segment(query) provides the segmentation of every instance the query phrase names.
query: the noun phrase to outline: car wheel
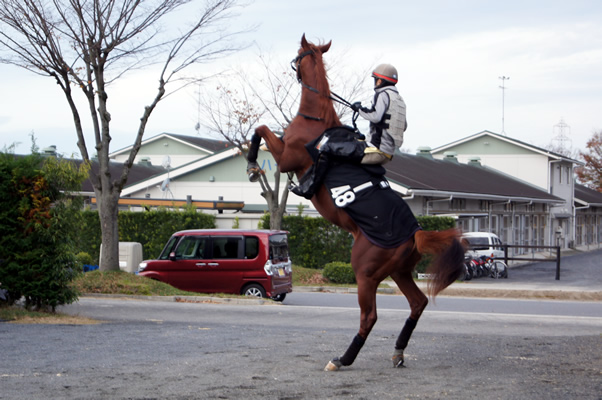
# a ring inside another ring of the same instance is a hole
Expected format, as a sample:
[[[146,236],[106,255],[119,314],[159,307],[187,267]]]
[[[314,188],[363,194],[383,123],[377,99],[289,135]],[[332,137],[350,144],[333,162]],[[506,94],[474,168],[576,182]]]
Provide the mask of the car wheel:
[[[271,298],[275,301],[280,302],[282,302],[286,297],[286,293],[281,293]]]
[[[250,284],[244,288],[242,294],[246,296],[250,296],[255,297],[264,298],[266,297],[266,293],[264,289],[261,285],[255,284]]]

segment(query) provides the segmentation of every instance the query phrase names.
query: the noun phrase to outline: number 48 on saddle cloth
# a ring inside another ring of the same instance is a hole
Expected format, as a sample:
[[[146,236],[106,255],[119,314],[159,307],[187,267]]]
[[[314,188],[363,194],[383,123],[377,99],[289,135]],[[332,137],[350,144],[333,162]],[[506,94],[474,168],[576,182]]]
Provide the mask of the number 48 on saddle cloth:
[[[334,203],[338,207],[343,208],[358,225],[366,237],[374,244],[384,248],[396,248],[408,240],[421,228],[406,202],[390,188],[389,183],[384,176],[384,170],[382,166],[363,165],[339,162],[330,164],[323,181],[330,192]]]

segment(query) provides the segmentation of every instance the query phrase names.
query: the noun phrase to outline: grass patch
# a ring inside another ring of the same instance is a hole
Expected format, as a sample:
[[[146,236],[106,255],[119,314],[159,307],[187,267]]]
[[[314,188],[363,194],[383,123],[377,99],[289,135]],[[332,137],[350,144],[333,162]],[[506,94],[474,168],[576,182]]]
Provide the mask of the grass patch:
[[[298,266],[293,265],[293,290],[295,286],[320,286],[329,284],[329,282],[322,274],[322,270],[318,269],[306,268]]]
[[[109,271],[103,272],[96,270],[83,274],[74,281],[73,284],[80,294],[117,294],[130,295],[153,296],[171,296],[180,295],[193,296],[202,294],[179,290],[170,285],[144,277],[122,271]]]
[[[94,324],[101,323],[98,321],[83,317],[66,315],[66,314],[46,312],[29,311],[23,308],[16,306],[11,306],[9,307],[0,307],[0,320],[14,323],[27,324],[67,324],[71,325]]]

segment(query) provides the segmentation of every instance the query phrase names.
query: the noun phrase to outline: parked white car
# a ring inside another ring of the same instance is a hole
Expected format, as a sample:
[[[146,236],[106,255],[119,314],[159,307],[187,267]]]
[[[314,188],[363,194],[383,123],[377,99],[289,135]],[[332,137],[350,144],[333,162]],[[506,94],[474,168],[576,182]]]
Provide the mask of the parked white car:
[[[504,251],[501,246],[502,242],[496,234],[485,232],[464,232],[461,238],[468,242],[469,247],[468,251],[471,251],[478,256],[486,255],[487,256],[491,256],[498,259],[503,259],[504,255]]]

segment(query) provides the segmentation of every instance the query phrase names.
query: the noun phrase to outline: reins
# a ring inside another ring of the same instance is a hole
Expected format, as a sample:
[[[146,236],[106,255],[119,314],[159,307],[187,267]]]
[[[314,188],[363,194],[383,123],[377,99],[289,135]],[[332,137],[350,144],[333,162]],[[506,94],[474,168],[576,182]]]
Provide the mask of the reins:
[[[301,72],[299,68],[301,61],[305,56],[314,54],[314,50],[308,50],[295,57],[291,62],[291,67],[296,73],[298,82],[305,88],[317,94],[328,98],[331,100],[350,108],[352,108],[352,104],[348,101],[339,95],[331,91],[329,96],[326,96],[314,87],[310,86],[303,82]],[[323,118],[306,115],[298,112],[297,114],[302,117],[311,120],[318,121],[322,121]],[[358,116],[358,112],[354,110],[354,113],[352,117],[353,126],[357,129],[356,125],[356,121]]]

